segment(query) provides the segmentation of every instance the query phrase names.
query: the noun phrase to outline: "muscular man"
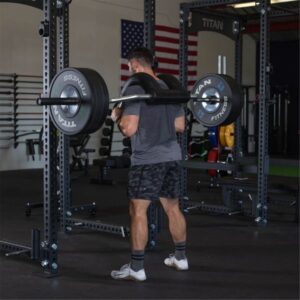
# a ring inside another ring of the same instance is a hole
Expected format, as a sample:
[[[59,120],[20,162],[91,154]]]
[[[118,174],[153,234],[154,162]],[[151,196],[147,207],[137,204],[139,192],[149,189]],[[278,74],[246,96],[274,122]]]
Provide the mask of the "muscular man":
[[[178,161],[182,159],[181,149],[177,141],[176,132],[183,132],[185,127],[185,118],[183,108],[179,105],[149,105],[142,101],[126,102],[123,109],[115,108],[112,113],[112,119],[117,122],[124,135],[131,138],[132,154],[129,175],[128,193],[130,202],[129,207],[131,222],[131,261],[119,270],[110,272],[113,279],[130,279],[138,281],[147,280],[144,268],[144,257],[145,249],[148,239],[148,231],[147,210],[152,201],[160,201],[168,217],[170,232],[175,245],[175,252],[163,261],[167,267],[174,267],[178,270],[188,270],[188,262],[185,254],[186,238],[186,221],[179,207],[179,185],[180,169]],[[128,65],[132,73],[144,72],[156,79],[163,89],[168,87],[156,77],[152,69],[153,57],[150,51],[145,48],[139,48],[132,51],[128,57]],[[131,86],[126,91],[126,95],[145,94],[144,90],[139,86]]]

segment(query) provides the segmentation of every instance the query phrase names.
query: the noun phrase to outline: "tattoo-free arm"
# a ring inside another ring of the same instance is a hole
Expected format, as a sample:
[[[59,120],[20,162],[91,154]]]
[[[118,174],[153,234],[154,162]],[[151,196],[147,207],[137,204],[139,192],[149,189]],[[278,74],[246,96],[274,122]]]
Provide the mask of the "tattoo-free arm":
[[[136,132],[138,128],[139,120],[139,116],[135,115],[124,115],[126,116],[122,116],[119,123],[118,124],[120,129],[125,136],[129,137],[133,136]]]
[[[183,133],[185,128],[185,116],[181,116],[176,118],[175,119],[175,129],[177,133]]]

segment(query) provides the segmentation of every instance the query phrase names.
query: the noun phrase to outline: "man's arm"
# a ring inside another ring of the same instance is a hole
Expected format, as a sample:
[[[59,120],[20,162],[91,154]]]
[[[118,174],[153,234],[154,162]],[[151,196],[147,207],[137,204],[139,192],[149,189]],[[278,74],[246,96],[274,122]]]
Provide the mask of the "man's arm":
[[[175,129],[177,133],[183,133],[185,129],[185,116],[181,116],[176,118],[175,119]]]
[[[123,103],[122,107],[122,111],[117,120],[117,124],[118,124],[120,130],[125,136],[130,137],[134,135],[137,132],[139,123],[139,115],[140,111],[141,101],[131,101],[133,102]],[[131,95],[139,94],[143,94],[146,92],[139,86],[129,86],[124,94],[124,96]]]
[[[119,123],[118,121],[119,128],[124,135],[128,137],[130,137],[134,135],[137,131],[139,122],[139,116],[135,115],[126,115],[121,117]]]

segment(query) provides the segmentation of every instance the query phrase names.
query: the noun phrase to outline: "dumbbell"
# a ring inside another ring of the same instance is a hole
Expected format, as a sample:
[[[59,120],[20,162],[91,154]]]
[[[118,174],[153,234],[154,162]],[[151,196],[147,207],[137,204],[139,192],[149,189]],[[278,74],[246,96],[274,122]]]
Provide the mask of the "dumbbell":
[[[124,138],[123,141],[123,145],[126,147],[130,147],[131,145],[131,143],[130,138]]]
[[[109,154],[109,149],[105,148],[100,148],[99,151],[99,155],[102,156],[109,156],[110,152]]]
[[[103,136],[110,136],[112,133],[111,129],[106,127],[104,128],[103,128],[102,132]]]
[[[131,151],[130,148],[127,147],[122,150],[122,155],[125,156],[130,156],[131,155]]]
[[[108,118],[106,118],[105,123],[106,126],[112,126],[113,124],[113,123],[112,119]]]
[[[109,146],[111,142],[108,138],[102,138],[100,143],[101,143],[102,146]]]

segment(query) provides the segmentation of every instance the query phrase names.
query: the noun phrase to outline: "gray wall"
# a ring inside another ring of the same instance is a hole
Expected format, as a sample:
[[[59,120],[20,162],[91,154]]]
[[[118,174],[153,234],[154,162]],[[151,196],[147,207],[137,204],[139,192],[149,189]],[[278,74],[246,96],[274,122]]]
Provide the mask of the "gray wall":
[[[128,19],[138,21],[143,21],[143,0],[73,0],[70,9],[70,66],[77,67],[86,67],[95,69],[103,76],[108,86],[111,98],[119,94],[119,78],[120,74],[119,65],[120,43],[120,19]],[[5,3],[0,3],[0,73],[42,74],[42,40],[38,34],[38,27],[42,18],[42,12],[28,6]],[[215,33],[201,32],[199,36],[198,47],[198,76],[208,72],[217,72],[217,56],[221,54],[227,56],[227,73],[233,76],[233,61],[234,49],[233,42],[225,37]],[[37,158],[34,162],[28,158],[25,152],[25,144],[20,144],[18,148],[0,149],[0,170],[32,168],[41,168],[43,162]],[[156,7],[157,11],[156,20],[157,24],[178,27],[179,23],[178,17],[180,0],[157,0]],[[250,38],[246,36],[244,42],[243,76],[245,84],[255,84],[255,42]],[[98,149],[101,132],[99,131],[93,134],[88,146]],[[97,157],[97,153],[92,158]]]

